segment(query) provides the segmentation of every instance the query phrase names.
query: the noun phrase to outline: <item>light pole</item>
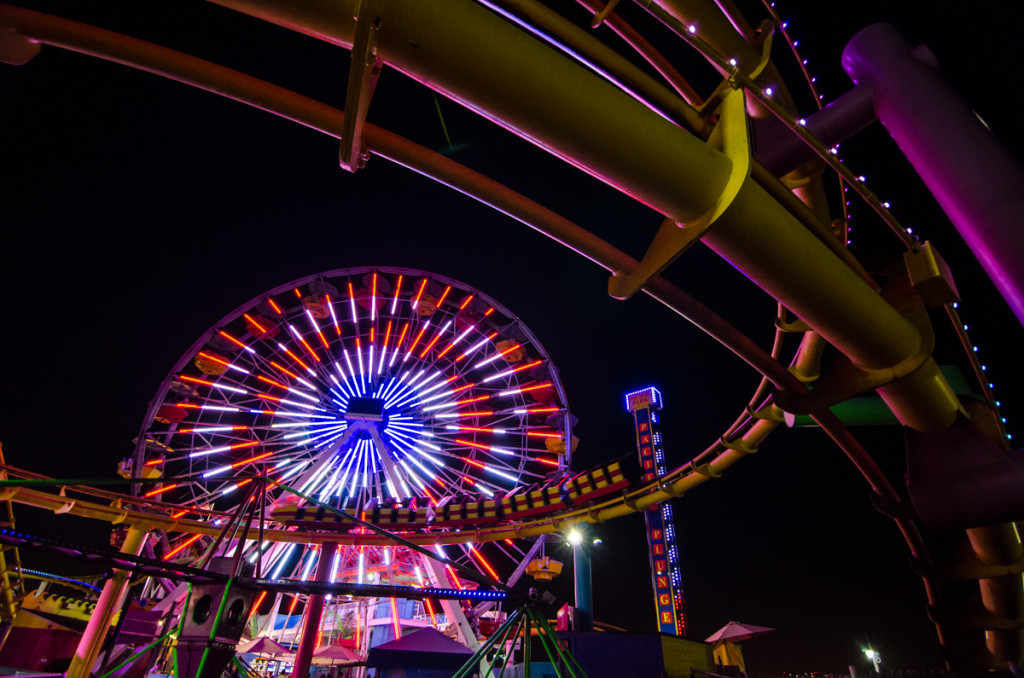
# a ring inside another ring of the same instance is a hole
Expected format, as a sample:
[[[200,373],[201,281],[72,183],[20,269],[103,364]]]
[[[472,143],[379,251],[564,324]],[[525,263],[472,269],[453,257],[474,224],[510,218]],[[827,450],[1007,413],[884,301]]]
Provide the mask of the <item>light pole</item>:
[[[864,648],[863,651],[869,661],[871,661],[877,674],[880,673],[880,668],[881,658],[879,653],[874,650],[870,648]]]
[[[572,528],[566,537],[573,550],[576,613],[575,618],[576,624],[573,630],[584,631],[593,631],[593,602],[590,546],[585,543],[582,526],[577,526]]]

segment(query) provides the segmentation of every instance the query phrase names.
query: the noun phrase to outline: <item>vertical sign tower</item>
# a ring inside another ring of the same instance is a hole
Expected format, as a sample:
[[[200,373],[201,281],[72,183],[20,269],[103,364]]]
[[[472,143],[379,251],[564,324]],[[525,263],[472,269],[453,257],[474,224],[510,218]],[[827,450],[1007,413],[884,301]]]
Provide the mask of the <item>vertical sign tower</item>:
[[[667,501],[659,505],[652,506],[644,512],[645,518],[659,632],[681,636],[686,636],[686,624],[681,576],[671,504]],[[626,409],[633,414],[637,436],[637,445],[644,484],[652,482],[666,473],[659,414],[662,407],[662,396],[655,387],[648,387],[625,395]]]

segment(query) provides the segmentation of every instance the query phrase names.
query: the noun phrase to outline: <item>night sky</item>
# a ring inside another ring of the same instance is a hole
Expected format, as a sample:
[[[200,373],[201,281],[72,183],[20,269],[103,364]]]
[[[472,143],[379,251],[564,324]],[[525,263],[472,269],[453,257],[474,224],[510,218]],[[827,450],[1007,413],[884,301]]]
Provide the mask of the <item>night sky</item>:
[[[653,383],[664,395],[665,442],[670,465],[683,464],[715,440],[741,412],[759,377],[718,344],[646,296],[619,303],[605,294],[607,273],[534,231],[424,177],[375,157],[355,175],[337,167],[337,141],[229,100],[121,66],[47,47],[27,66],[0,66],[0,211],[4,323],[0,440],[8,463],[60,477],[108,478],[131,449],[147,404],[170,368],[200,334],[233,309],[270,288],[308,274],[353,266],[400,266],[430,271],[462,281],[496,298],[534,330],[558,367],[581,438],[575,465],[583,468],[636,450],[631,418],[622,407],[623,392]],[[702,639],[731,619],[779,629],[743,647],[755,675],[807,670],[844,671],[870,642],[889,668],[939,668],[941,660],[920,580],[909,568],[907,549],[893,523],[870,507],[868,486],[825,435],[813,428],[775,432],[759,451],[718,479],[675,501],[691,638]],[[489,174],[640,257],[662,217],[441,99],[449,146],[432,93],[385,69],[368,119]],[[828,101],[851,87],[837,63],[844,42],[869,22],[889,18],[913,40],[931,45],[954,85],[1020,158],[1022,142],[1011,105],[1011,27],[1018,24],[1001,2],[973,2],[970,16],[951,3],[931,3],[925,16],[911,2],[867,2],[829,18],[833,3],[779,4]],[[156,11],[147,3],[91,3],[87,9],[56,1],[30,5],[196,54],[343,107],[348,53],[211,5],[179,1]],[[1024,418],[1017,385],[1024,369],[1010,349],[1022,331],[879,125],[844,144],[843,154],[904,221],[935,243],[954,268],[970,327],[1014,433]],[[655,630],[642,517],[632,516],[595,528],[604,541],[594,560],[595,618],[637,632]],[[772,335],[775,303],[706,249],[697,246],[670,269],[667,276],[767,347]],[[19,528],[86,541],[104,541],[108,527],[73,518],[56,519],[18,508]],[[880,428],[856,431],[899,487],[902,483],[902,430]],[[853,214],[867,230],[859,255],[900,250],[857,204]],[[27,564],[48,565],[39,554],[22,553]],[[956,358],[944,343],[939,360]]]

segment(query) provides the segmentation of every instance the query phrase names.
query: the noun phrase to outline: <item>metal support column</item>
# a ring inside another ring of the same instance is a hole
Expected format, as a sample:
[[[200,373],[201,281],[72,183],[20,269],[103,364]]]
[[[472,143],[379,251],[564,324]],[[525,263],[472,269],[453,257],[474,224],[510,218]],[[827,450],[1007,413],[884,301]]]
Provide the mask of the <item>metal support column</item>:
[[[575,592],[575,601],[576,613],[573,630],[589,632],[593,630],[593,594],[591,556],[591,549],[585,538],[581,543],[573,545],[573,557]]]
[[[308,599],[305,624],[297,652],[292,674],[292,678],[306,678],[309,674],[313,652],[316,648],[316,643],[321,621],[325,599],[323,594],[311,594]],[[330,580],[331,569],[338,543],[329,542],[323,544],[317,565],[315,576],[316,581],[325,582]]]
[[[66,678],[87,678],[90,674],[111,624],[114,615],[120,607],[127,590],[130,571],[116,569],[113,576],[105,585],[66,674]],[[149,534],[147,530],[134,527],[129,529],[121,549],[121,553],[137,556],[141,552],[145,539]]]

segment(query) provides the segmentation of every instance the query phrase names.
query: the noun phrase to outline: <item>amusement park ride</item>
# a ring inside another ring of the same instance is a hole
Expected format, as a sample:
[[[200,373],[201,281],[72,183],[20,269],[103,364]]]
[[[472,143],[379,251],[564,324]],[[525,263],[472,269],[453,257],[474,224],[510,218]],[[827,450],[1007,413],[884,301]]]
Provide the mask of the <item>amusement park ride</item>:
[[[221,0],[215,3],[352,53],[343,107],[335,107],[214,63],[112,31],[14,6],[0,4],[0,60],[13,66],[30,63],[42,49],[69,49],[160,75],[231,98],[340,140],[338,163],[357,176],[374,156],[410,168],[509,215],[608,271],[608,294],[624,300],[641,292],[693,323],[755,370],[761,379],[743,411],[713,444],[671,469],[658,439],[658,390],[630,394],[642,472],[632,478],[621,463],[575,464],[574,418],[552,357],[518,316],[482,291],[447,276],[412,268],[365,266],[308,275],[263,292],[213,324],[171,368],[147,410],[134,450],[117,469],[130,488],[124,494],[6,466],[1,500],[117,525],[119,550],[94,549],[3,529],[4,544],[104,560],[114,569],[89,618],[67,676],[111,670],[108,638],[119,609],[128,610],[129,572],[146,579],[133,590],[170,630],[153,641],[175,636],[178,676],[219,675],[255,611],[271,599],[267,634],[277,614],[305,599],[293,676],[307,674],[325,613],[342,595],[390,601],[374,608],[345,599],[363,629],[376,620],[377,640],[403,634],[396,599],[421,600],[418,624],[443,625],[483,657],[537,628],[542,640],[553,634],[519,581],[524,573],[545,575],[547,535],[640,512],[646,516],[660,631],[680,635],[687,629],[669,501],[726,472],[797,415],[811,418],[869,482],[875,507],[896,522],[920,574],[946,662],[952,667],[1018,668],[1024,654],[1024,554],[1017,526],[1024,517],[1024,465],[1010,446],[991,390],[958,316],[959,293],[936,245],[916,238],[836,155],[837,144],[879,119],[937,198],[1019,320],[1024,320],[1023,241],[1016,226],[1024,178],[1018,165],[942,81],[925,51],[913,49],[887,25],[869,26],[846,47],[843,65],[858,86],[819,110],[798,104],[812,82],[784,81],[777,65],[793,45],[772,5],[742,12],[731,1],[657,0],[636,8],[583,0],[593,32],[530,0],[318,0]],[[384,70],[396,70],[658,213],[662,220],[640,259],[499,181],[367,121]],[[777,303],[774,340],[767,349],[669,280],[671,265],[698,240],[748,278]],[[897,488],[837,412],[853,399],[874,392],[906,432],[907,488]],[[874,211],[902,252],[884,260],[850,246],[847,196],[855,196]],[[932,355],[949,334],[974,383],[953,385]],[[825,184],[836,177],[843,192],[837,210]],[[553,661],[575,666],[556,644],[545,646]],[[156,661],[162,654],[145,644],[139,661]],[[5,578],[5,601],[25,594]]]

